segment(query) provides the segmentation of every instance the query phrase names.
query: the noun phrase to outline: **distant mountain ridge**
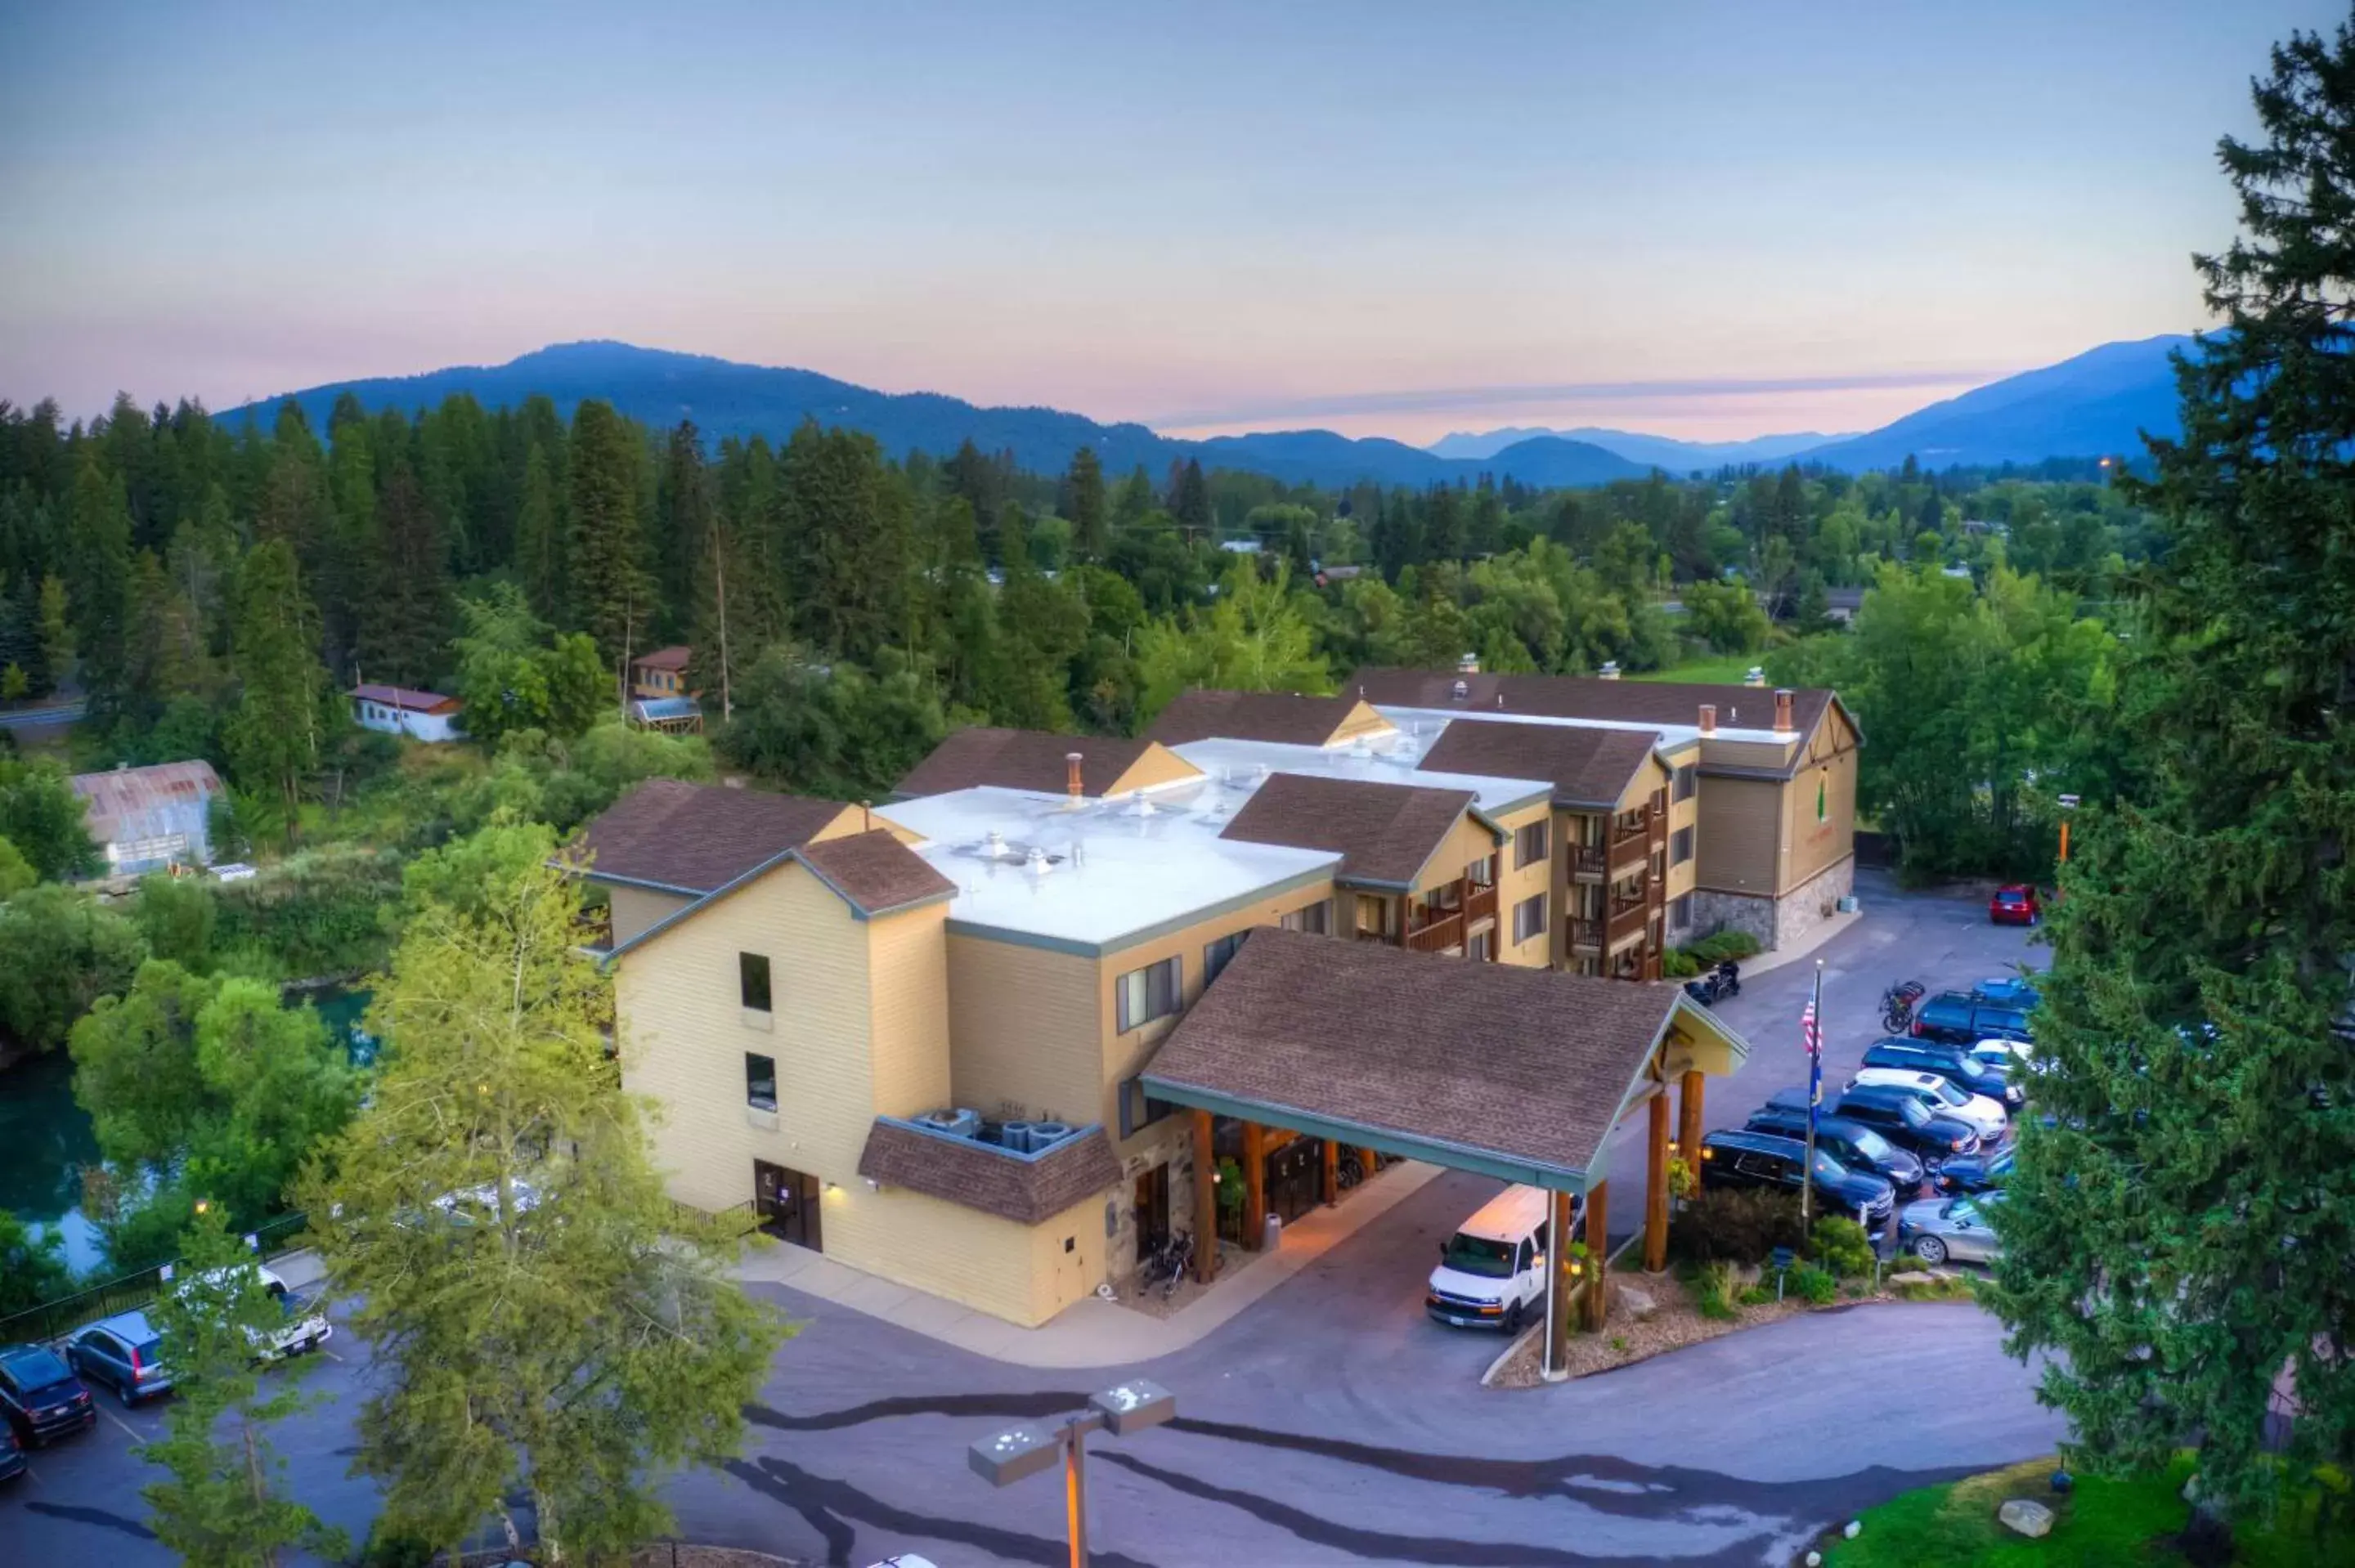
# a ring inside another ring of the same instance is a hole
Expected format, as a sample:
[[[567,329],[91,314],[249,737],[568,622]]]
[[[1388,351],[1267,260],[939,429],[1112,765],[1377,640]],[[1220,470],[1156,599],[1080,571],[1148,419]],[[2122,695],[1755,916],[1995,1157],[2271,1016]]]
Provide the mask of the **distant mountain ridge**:
[[[2170,355],[2195,340],[2172,334],[2100,346],[2065,361],[1992,383],[1858,436],[1774,435],[1736,442],[1695,442],[1598,428],[1557,431],[1520,428],[1449,436],[1427,450],[1383,438],[1352,439],[1324,429],[1273,431],[1194,440],[1169,439],[1137,422],[1102,423],[1075,413],[1039,407],[982,407],[942,393],[885,393],[805,369],[762,366],[602,340],[549,346],[498,366],[450,367],[412,376],[373,378],[320,386],[229,411],[262,418],[289,397],[323,431],[335,401],[348,391],[368,409],[413,411],[463,392],[495,408],[546,394],[567,418],[581,400],[598,397],[656,429],[691,418],[709,440],[761,435],[779,443],[805,418],[869,432],[894,457],[916,449],[944,457],[968,439],[986,451],[1008,450],[1032,471],[1060,472],[1081,446],[1092,447],[1109,474],[1142,465],[1155,474],[1188,458],[1299,483],[1342,486],[1361,481],[1416,486],[1496,475],[1535,487],[1575,488],[1749,462],[1818,463],[1851,471],[1900,466],[1909,455],[1929,469],[2139,453],[2141,432],[2171,437],[2179,431]]]
[[[1447,459],[1481,460],[1531,439],[1558,438],[1596,446],[1633,461],[1678,474],[1725,466],[1784,461],[1802,452],[1851,438],[1855,432],[1828,435],[1818,432],[1774,434],[1731,441],[1694,441],[1606,428],[1585,427],[1560,429],[1539,427],[1504,427],[1487,432],[1453,432],[1423,449]]]
[[[372,378],[316,387],[231,410],[228,417],[263,416],[291,398],[322,431],[336,398],[349,391],[367,408],[409,411],[467,393],[487,407],[517,406],[534,395],[547,395],[566,417],[581,399],[604,399],[626,415],[660,429],[691,418],[709,440],[761,436],[780,443],[806,418],[869,433],[895,458],[915,449],[945,457],[968,440],[987,452],[1010,449],[1021,466],[1041,472],[1060,472],[1081,446],[1092,447],[1108,474],[1119,475],[1142,463],[1152,474],[1188,457],[1296,482],[1339,486],[1363,480],[1411,486],[1508,471],[1531,485],[1585,486],[1646,475],[1648,469],[1593,446],[1555,440],[1524,442],[1485,461],[1451,461],[1385,438],[1353,440],[1325,430],[1263,432],[1196,441],[1173,440],[1134,422],[1103,424],[1074,413],[1042,408],[984,407],[936,393],[885,393],[804,369],[762,366],[602,340],[546,347],[499,366],[451,367],[413,376]]]

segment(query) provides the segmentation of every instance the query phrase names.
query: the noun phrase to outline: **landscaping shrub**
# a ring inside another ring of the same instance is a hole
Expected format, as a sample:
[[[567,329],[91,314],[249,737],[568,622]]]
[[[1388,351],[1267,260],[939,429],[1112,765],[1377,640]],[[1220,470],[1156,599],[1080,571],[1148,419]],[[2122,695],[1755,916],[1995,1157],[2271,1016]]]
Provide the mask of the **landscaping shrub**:
[[[1815,1222],[1807,1250],[1809,1255],[1837,1277],[1847,1277],[1870,1272],[1874,1262],[1874,1250],[1861,1225],[1853,1220],[1828,1216]]]
[[[1730,1320],[1739,1316],[1732,1298],[1733,1276],[1732,1264],[1722,1261],[1703,1265],[1695,1276],[1692,1289],[1696,1309],[1702,1318],[1718,1320]]]
[[[1723,1260],[1742,1264],[1762,1264],[1775,1246],[1799,1247],[1803,1239],[1796,1195],[1755,1190],[1704,1189],[1694,1196],[1671,1228],[1671,1247],[1679,1259],[1698,1265]]]
[[[1710,968],[1728,959],[1738,961],[1753,957],[1761,950],[1761,942],[1748,932],[1728,928],[1689,945],[1682,950],[1700,968]]]
[[[1789,1272],[1786,1282],[1787,1290],[1814,1305],[1825,1305],[1834,1301],[1838,1293],[1838,1280],[1835,1275],[1824,1268],[1810,1264],[1801,1264]]]
[[[1689,953],[1680,948],[1671,948],[1663,955],[1662,970],[1664,978],[1673,980],[1691,978],[1700,974],[1701,966]]]
[[[1773,1291],[1763,1285],[1753,1285],[1742,1289],[1738,1298],[1739,1304],[1744,1307],[1764,1306],[1773,1303],[1775,1298]]]

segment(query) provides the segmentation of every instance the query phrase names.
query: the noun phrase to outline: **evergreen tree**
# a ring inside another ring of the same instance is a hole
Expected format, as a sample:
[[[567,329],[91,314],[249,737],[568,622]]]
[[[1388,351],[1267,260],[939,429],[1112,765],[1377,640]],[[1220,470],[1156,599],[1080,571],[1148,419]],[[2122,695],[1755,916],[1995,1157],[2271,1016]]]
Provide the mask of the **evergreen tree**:
[[[637,1099],[622,1094],[604,1033],[613,1011],[612,980],[579,950],[579,890],[548,863],[553,836],[538,827],[496,827],[421,858],[408,873],[411,914],[368,1015],[372,1030],[400,1043],[306,1203],[333,1287],[347,1299],[381,1376],[360,1413],[357,1469],[382,1487],[385,1529],[453,1550],[487,1516],[508,1518],[509,1497],[528,1493],[548,1561],[618,1559],[669,1524],[660,1486],[682,1462],[719,1463],[741,1446],[744,1414],[783,1335],[775,1317],[727,1277],[739,1245],[720,1224],[693,1216],[667,1198],[648,1149]]]
[[[232,643],[233,666],[240,688],[237,705],[225,724],[223,739],[231,767],[245,788],[273,796],[284,810],[289,837],[293,833],[302,782],[317,768],[324,736],[323,708],[329,680],[317,657],[318,614],[304,593],[292,545],[282,538],[262,543],[247,557],[241,575]]]
[[[1067,494],[1063,508],[1072,525],[1072,548],[1075,558],[1084,563],[1097,563],[1105,556],[1109,545],[1105,489],[1101,466],[1092,448],[1083,446],[1074,453],[1065,481]]]
[[[662,598],[675,618],[674,625],[683,627],[690,620],[698,592],[698,577],[709,551],[708,537],[713,528],[713,508],[699,434],[692,422],[684,420],[669,433],[661,472],[655,545],[661,566]]]
[[[2223,140],[2220,158],[2240,197],[2243,232],[2225,253],[2200,260],[2207,306],[2226,326],[2179,358],[2182,438],[2151,443],[2165,549],[2148,577],[2125,679],[2121,736],[2130,753],[2122,798],[2090,811],[2051,916],[2054,959],[2038,1017],[2038,1100],[1998,1223],[2006,1248],[1992,1298],[2018,1354],[2046,1351],[2040,1395],[2071,1417],[2076,1462],[2110,1470],[2160,1470],[2185,1444],[2200,1446],[2193,1545],[2230,1552],[2229,1520],[2309,1487],[2319,1466],[2355,1467],[2355,1015],[2349,1003],[2355,906],[2349,861],[2355,828],[2355,366],[2344,301],[2355,260],[2355,31],[2291,37],[2254,93],[2263,143]],[[2286,1421],[2270,1419],[2281,1393],[2296,1401]]]
[[[1171,509],[1183,538],[1189,543],[1210,535],[1213,523],[1208,488],[1199,460],[1189,458],[1178,475],[1172,500]]]
[[[547,449],[534,444],[527,458],[515,530],[515,570],[535,613],[551,619],[563,609],[565,596],[561,567],[564,530],[559,503]]]
[[[376,538],[368,558],[367,590],[360,602],[358,666],[369,681],[421,687],[447,670],[452,612],[446,551],[435,514],[405,463],[400,463],[389,473],[378,508]]]
[[[589,633],[618,682],[625,658],[648,647],[653,594],[644,565],[639,511],[640,444],[631,426],[606,403],[585,399],[575,411],[570,458],[571,474],[570,531],[566,562],[571,623]]]
[[[105,726],[123,714],[128,698],[125,641],[131,556],[131,526],[123,481],[106,474],[95,448],[86,448],[73,482],[70,535],[74,544],[63,560],[67,574],[61,602],[71,608],[72,646],[81,653],[78,670],[92,719]]]

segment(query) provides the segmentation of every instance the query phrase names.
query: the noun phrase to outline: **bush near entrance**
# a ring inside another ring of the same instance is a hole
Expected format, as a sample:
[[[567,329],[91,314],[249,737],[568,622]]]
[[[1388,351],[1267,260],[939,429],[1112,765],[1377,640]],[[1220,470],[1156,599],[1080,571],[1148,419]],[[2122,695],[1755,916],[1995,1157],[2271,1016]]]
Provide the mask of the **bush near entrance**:
[[[1803,1239],[1797,1201],[1795,1195],[1758,1190],[1703,1189],[1693,1197],[1670,1228],[1670,1248],[1678,1261],[1698,1265],[1719,1261],[1748,1265],[1762,1264],[1776,1246],[1799,1248]]]
[[[1725,929],[1690,944],[1680,950],[1697,965],[1695,972],[1729,960],[1739,961],[1752,958],[1761,951],[1761,944],[1756,938],[1746,932],[1736,929]]]
[[[2049,1456],[1964,1480],[1912,1490],[1861,1514],[1862,1531],[1853,1541],[1834,1536],[1822,1546],[1827,1568],[2159,1568],[2186,1562],[2172,1545],[2190,1515],[2180,1491],[2194,1465],[2188,1455],[2162,1474],[2117,1480],[2081,1474],[2068,1494],[2053,1493],[2049,1480],[2059,1461]],[[2234,1563],[2243,1568],[2355,1568],[2355,1514],[2341,1481],[2325,1534],[2317,1534],[2318,1491],[2286,1508],[2269,1529],[2252,1522],[2237,1533]],[[2034,1541],[2015,1534],[1998,1522],[1998,1511],[2006,1499],[2030,1498],[2055,1510],[2052,1532]]]

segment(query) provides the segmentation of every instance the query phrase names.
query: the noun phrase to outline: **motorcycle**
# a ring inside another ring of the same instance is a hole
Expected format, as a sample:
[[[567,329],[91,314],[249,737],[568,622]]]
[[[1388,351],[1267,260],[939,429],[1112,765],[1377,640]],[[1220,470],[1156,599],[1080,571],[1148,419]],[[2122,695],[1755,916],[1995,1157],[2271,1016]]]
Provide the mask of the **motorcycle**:
[[[1721,962],[1709,972],[1686,983],[1685,989],[1688,995],[1703,1005],[1711,1006],[1741,993],[1739,965],[1731,959]]]
[[[1925,994],[1926,989],[1921,982],[1907,981],[1892,987],[1881,998],[1883,1029],[1889,1034],[1903,1034],[1911,1023],[1914,1007]]]

